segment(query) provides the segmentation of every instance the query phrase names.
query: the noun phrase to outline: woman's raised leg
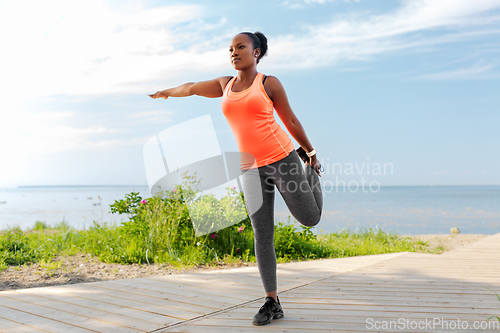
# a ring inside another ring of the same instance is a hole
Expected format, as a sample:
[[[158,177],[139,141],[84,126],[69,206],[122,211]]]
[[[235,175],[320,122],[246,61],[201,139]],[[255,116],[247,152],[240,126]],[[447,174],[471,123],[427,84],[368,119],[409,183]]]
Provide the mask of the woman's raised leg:
[[[321,218],[323,206],[323,198],[320,180],[318,175],[312,166],[308,165],[303,168],[302,162],[296,152],[292,151],[287,157],[277,162],[274,167],[276,171],[273,176],[276,185],[285,202],[294,218],[302,224],[309,227],[317,225]]]

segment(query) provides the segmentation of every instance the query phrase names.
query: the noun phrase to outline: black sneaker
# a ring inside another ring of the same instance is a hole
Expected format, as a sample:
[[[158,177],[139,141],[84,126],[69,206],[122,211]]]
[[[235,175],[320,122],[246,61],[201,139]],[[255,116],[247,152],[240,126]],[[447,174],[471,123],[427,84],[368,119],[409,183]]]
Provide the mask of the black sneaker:
[[[278,297],[277,296],[278,302],[275,301],[273,297],[266,297],[264,305],[260,308],[258,313],[254,316],[253,320],[253,324],[258,326],[263,325],[270,324],[272,321],[272,319],[278,319],[283,318],[284,314]]]

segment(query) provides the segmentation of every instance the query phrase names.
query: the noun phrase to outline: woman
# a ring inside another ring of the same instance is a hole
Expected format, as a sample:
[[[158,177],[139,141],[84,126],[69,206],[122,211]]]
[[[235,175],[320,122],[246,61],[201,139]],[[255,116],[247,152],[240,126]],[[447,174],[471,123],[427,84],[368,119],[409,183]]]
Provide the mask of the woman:
[[[257,72],[257,65],[267,51],[267,38],[261,33],[242,32],[233,38],[229,48],[230,63],[237,71],[237,77],[223,76],[212,80],[194,83],[190,82],[177,87],[157,92],[148,96],[155,98],[182,97],[196,95],[213,98],[222,97],[221,107],[236,139],[240,152],[246,152],[241,159],[242,182],[245,199],[255,236],[255,252],[260,275],[267,296],[265,302],[253,319],[253,324],[258,325],[268,324],[274,319],[283,318],[283,311],[277,293],[276,258],[273,240],[274,234],[274,186],[277,187],[294,217],[303,225],[314,226],[320,221],[323,203],[322,195],[319,179],[321,165],[318,160],[316,152],[309,141],[301,124],[291,109],[283,86],[277,78]],[[301,146],[296,152],[290,138],[274,119],[273,107],[289,132]],[[305,171],[301,165],[299,154],[305,163]]]

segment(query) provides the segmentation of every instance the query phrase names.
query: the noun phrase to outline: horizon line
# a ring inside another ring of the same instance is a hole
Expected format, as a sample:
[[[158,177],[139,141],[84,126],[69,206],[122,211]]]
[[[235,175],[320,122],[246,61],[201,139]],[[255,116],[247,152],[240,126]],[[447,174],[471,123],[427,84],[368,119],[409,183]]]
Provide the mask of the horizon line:
[[[149,187],[149,185],[139,185],[135,184],[137,185],[19,185],[14,188],[25,188],[44,187]]]
[[[140,184],[133,184],[131,185],[21,185],[10,187],[0,187],[1,188],[52,188],[63,187],[67,188],[86,187],[140,187],[149,188],[149,185]],[[404,184],[400,185],[380,185],[380,187],[401,187],[405,186],[410,187],[428,187],[451,186],[500,186],[500,184]],[[346,187],[344,186],[339,186],[340,187]]]

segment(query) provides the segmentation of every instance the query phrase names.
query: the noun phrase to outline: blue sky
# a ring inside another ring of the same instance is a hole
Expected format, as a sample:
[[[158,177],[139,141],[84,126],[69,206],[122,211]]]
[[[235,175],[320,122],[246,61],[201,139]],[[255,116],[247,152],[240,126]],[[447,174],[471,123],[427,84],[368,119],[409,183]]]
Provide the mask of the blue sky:
[[[0,39],[5,47],[0,55],[0,157],[0,187],[24,185],[118,185],[147,183],[141,149],[151,137],[169,127],[206,114],[211,115],[222,151],[237,151],[237,146],[220,108],[220,100],[195,97],[153,101],[146,94],[189,82],[236,74],[229,62],[228,45],[234,35],[242,31],[262,31],[269,39],[269,54],[259,64],[258,71],[278,77],[285,87],[292,107],[324,165],[338,163],[346,169],[348,165],[391,164],[392,171],[382,176],[365,172],[324,174],[323,179],[376,180],[382,185],[430,185],[500,184],[499,125],[500,1],[437,0],[361,1],[296,0],[267,2],[261,1],[222,2],[218,1],[88,1],[0,2]]]

